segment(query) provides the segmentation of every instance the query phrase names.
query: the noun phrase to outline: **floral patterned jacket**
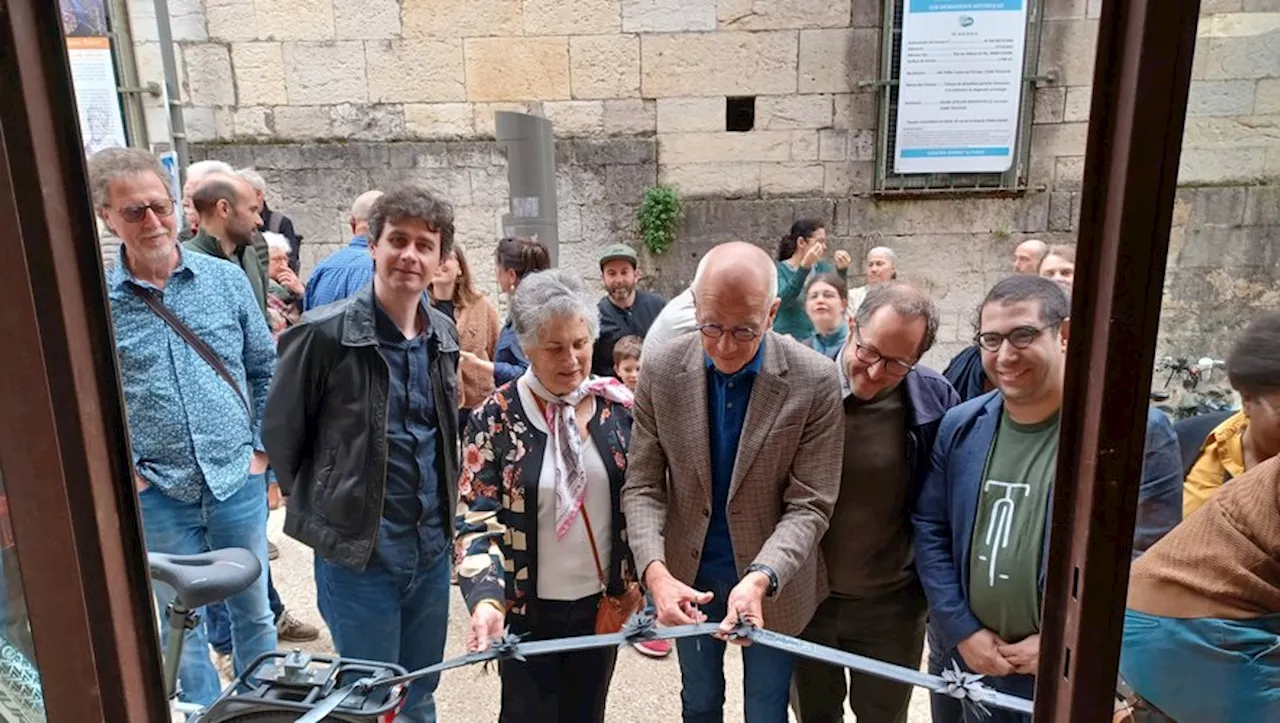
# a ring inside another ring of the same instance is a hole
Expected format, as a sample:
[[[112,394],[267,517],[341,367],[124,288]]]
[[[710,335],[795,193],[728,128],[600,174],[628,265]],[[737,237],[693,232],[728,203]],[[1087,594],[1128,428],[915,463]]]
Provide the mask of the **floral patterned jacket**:
[[[548,437],[530,423],[515,380],[495,390],[472,414],[464,433],[462,467],[458,490],[459,498],[454,552],[460,588],[470,610],[485,598],[503,602],[509,617],[522,617],[532,625],[536,601],[538,487]],[[597,397],[597,411],[588,424],[588,431],[607,468],[612,499],[612,536],[608,588],[609,594],[621,594],[625,584],[635,579],[620,502],[633,419],[625,406]]]

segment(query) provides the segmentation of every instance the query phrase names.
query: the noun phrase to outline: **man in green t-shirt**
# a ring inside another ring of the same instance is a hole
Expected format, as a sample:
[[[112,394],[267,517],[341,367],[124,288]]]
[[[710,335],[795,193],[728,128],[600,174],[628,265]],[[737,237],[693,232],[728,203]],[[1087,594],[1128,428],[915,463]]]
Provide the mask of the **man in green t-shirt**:
[[[982,481],[971,545],[968,588],[970,609],[982,624],[1006,641],[1023,640],[1038,633],[1040,613],[1039,573],[1047,524],[1047,512],[1055,469],[1059,418],[1056,411],[1050,418],[1039,423],[1023,424],[1016,421],[1007,413],[1003,414]]]
[[[980,329],[975,338],[986,374],[998,389],[947,411],[939,430],[933,457],[912,516],[917,570],[930,605],[929,670],[935,674],[957,662],[987,677],[985,682],[1007,693],[1031,699],[1039,660],[1041,606],[1050,504],[1054,479],[1068,331],[1069,302],[1065,292],[1040,277],[1014,276],[993,286],[980,309]],[[1159,411],[1148,414],[1143,472],[1140,478],[1133,550],[1139,554],[1180,521],[1181,465],[1174,429]],[[958,723],[963,716],[954,698],[933,695],[933,723]],[[1029,721],[1029,716],[993,709],[993,722]]]
[[[988,677],[983,681],[1001,691],[1028,699],[1034,695],[1034,675],[1038,667],[1041,591],[1048,518],[1056,462],[1058,427],[1069,325],[1067,293],[1045,278],[1022,275],[1005,279],[992,288],[981,307],[978,342],[984,368],[998,389],[949,410],[940,427],[930,474],[926,476],[913,516],[917,568],[930,605],[931,668],[950,667],[952,659]],[[953,707],[934,698],[934,723],[960,720]],[[1030,721],[1030,716],[990,707],[992,723]]]

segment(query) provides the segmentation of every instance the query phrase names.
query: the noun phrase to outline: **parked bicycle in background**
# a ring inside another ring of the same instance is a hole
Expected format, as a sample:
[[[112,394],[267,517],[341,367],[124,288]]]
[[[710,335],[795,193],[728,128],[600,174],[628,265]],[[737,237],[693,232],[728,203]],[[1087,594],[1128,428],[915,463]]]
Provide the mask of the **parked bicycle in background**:
[[[1173,357],[1166,356],[1160,359],[1156,367],[1156,375],[1167,372],[1162,388],[1151,392],[1150,397],[1159,409],[1175,420],[1185,419],[1203,414],[1230,410],[1236,407],[1237,403],[1224,375],[1218,378],[1219,383],[1201,388],[1201,384],[1215,381],[1215,371],[1225,369],[1225,361],[1203,356],[1194,362],[1185,356]],[[1171,389],[1175,379],[1179,382]]]

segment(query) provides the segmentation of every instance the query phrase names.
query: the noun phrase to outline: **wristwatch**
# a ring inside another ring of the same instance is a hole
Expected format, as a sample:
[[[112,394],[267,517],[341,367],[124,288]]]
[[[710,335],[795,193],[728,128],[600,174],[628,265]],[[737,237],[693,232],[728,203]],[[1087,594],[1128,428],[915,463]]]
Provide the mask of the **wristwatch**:
[[[779,585],[777,574],[772,568],[767,565],[759,563],[753,563],[746,568],[744,575],[754,572],[759,572],[765,574],[769,580],[769,585],[766,591],[766,597],[772,597],[777,593]]]

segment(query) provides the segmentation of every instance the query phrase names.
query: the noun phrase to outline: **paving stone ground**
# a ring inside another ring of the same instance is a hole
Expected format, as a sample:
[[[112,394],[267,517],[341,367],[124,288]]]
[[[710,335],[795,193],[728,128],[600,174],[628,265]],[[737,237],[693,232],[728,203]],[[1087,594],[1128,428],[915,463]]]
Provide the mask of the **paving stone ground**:
[[[678,665],[674,655],[662,660],[652,660],[628,649],[620,652],[609,698],[608,720],[641,723],[671,723],[680,719],[679,697],[680,691]],[[499,707],[499,681],[495,672],[484,673],[477,666],[444,673],[436,696],[441,723],[497,721]],[[271,513],[269,535],[280,547],[280,557],[272,563],[274,580],[285,604],[294,615],[323,628],[316,606],[311,550],[282,534],[283,510]],[[726,657],[726,722],[742,721],[741,655],[731,647]],[[468,617],[463,603],[455,588],[451,609],[446,658],[460,654],[463,648]],[[918,689],[913,697],[909,723],[929,723],[928,696]],[[333,653],[332,642],[326,630],[317,642],[300,646],[314,652]],[[857,720],[849,712],[846,720]]]

